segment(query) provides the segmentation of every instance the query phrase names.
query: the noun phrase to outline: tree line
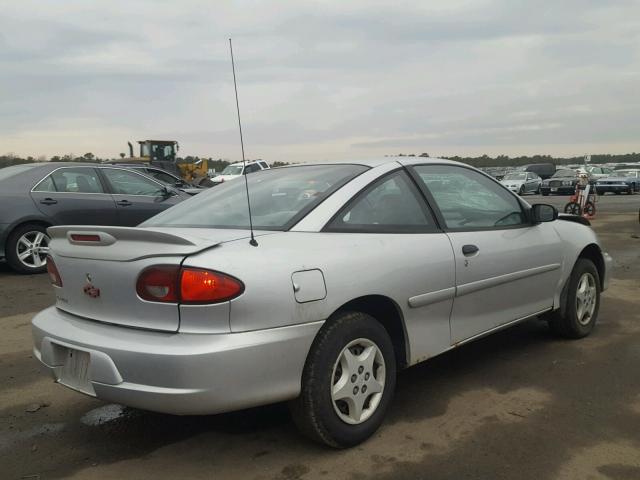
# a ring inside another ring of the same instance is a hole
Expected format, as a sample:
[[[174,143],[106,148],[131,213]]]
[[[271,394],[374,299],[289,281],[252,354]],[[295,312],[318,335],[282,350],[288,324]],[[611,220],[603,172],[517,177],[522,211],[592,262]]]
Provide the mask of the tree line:
[[[486,155],[475,157],[463,157],[457,156],[440,156],[438,157],[457,161],[477,167],[514,167],[538,163],[552,163],[556,165],[581,164],[585,161],[583,156],[567,157],[556,157],[548,155],[519,156],[513,157],[502,155],[494,157]],[[591,164],[618,163],[635,163],[640,162],[640,153],[632,153],[623,154],[597,154],[591,155]],[[50,161],[59,162],[80,162],[99,163],[118,159],[103,159],[96,156],[90,152],[80,156],[72,154],[51,156]],[[0,168],[12,165],[42,161],[46,161],[46,157],[40,157],[36,158],[29,156],[25,158],[12,154],[0,155]],[[209,168],[215,169],[217,172],[221,171],[232,162],[222,159],[207,158]],[[189,163],[197,161],[202,157],[187,156],[177,158],[178,163],[185,162]],[[429,153],[413,154],[405,154],[401,153],[396,156],[419,157],[429,157]],[[288,163],[278,161],[271,163],[272,167],[288,165]]]
[[[101,163],[107,161],[114,161],[119,159],[104,158],[96,157],[93,153],[89,152],[81,156],[77,156],[73,154],[59,155],[52,156],[49,161],[54,162],[72,162],[95,163]],[[194,156],[177,157],[177,163],[189,163],[196,162],[202,159],[206,159],[208,163],[208,168],[215,169],[216,173],[221,171],[232,162],[224,159],[217,159]],[[5,155],[0,155],[0,168],[13,165],[46,161],[46,157],[42,156],[36,158],[29,156],[24,158],[13,154],[7,154]],[[270,164],[273,167],[284,166],[289,164],[286,162],[276,161]]]
[[[519,156],[513,157],[505,155],[500,155],[493,157],[486,155],[475,157],[463,157],[457,156],[438,156],[438,158],[442,158],[462,162],[478,168],[491,167],[515,167],[532,164],[547,163],[552,163],[555,165],[584,164],[584,156],[566,157],[556,157],[548,155]],[[623,154],[592,154],[590,160],[590,164],[621,163],[635,163],[640,162],[640,153],[632,153]],[[429,157],[429,153],[413,154],[401,154],[396,156],[419,157]]]

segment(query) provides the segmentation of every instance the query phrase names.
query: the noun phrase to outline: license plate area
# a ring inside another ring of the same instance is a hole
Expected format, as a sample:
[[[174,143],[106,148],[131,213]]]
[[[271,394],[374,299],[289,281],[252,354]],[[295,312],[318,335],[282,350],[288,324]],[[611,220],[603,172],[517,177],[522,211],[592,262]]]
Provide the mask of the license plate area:
[[[89,378],[89,369],[91,360],[89,352],[87,352],[65,347],[62,347],[64,352],[64,364],[58,371],[59,375],[57,381],[61,384],[73,389],[89,395],[95,396],[95,392]]]
[[[557,192],[558,190],[558,188],[556,187],[554,187],[550,189],[552,193],[553,192]]]

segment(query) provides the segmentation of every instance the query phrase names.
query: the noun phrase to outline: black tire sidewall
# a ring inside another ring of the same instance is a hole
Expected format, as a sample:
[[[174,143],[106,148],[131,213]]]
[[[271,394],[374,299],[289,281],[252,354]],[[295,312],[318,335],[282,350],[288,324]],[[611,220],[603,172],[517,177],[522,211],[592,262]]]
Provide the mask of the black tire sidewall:
[[[10,267],[15,271],[22,274],[34,274],[46,271],[46,266],[35,268],[31,268],[23,264],[18,258],[16,248],[18,240],[25,234],[29,232],[36,231],[46,234],[46,227],[38,224],[25,224],[16,228],[8,235],[5,247],[5,258]]]
[[[384,327],[371,316],[358,312],[348,312],[336,319],[337,324],[327,330],[326,334],[321,333],[321,340],[312,346],[311,362],[306,365],[303,380],[303,395],[310,395],[314,397],[315,415],[324,433],[323,437],[328,436],[330,445],[341,448],[348,447],[358,444],[370,437],[378,428],[383,420],[394,393],[396,377],[396,365],[393,345]],[[351,425],[344,422],[334,410],[331,392],[333,381],[333,368],[341,352],[350,342],[360,338],[367,339],[375,343],[382,353],[385,363],[386,378],[382,398],[376,410],[370,418],[358,425]],[[314,382],[307,382],[308,377],[314,377]]]

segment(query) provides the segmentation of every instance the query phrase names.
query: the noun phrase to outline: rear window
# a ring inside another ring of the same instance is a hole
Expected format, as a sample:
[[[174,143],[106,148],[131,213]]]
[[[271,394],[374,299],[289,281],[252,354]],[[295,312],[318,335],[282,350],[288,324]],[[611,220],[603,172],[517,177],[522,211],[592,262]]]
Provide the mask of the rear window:
[[[286,230],[302,218],[317,205],[339,188],[369,168],[361,165],[342,164],[344,165],[312,165],[263,170],[247,176],[249,187],[253,224],[255,229],[272,230]],[[248,229],[249,222],[245,184],[243,179],[226,182],[206,191],[165,211],[145,222],[140,226],[168,226]]]

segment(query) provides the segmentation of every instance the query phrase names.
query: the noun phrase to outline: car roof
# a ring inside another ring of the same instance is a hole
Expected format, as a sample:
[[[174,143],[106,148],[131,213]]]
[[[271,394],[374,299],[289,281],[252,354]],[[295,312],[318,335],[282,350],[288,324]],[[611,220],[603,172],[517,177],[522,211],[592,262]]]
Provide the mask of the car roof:
[[[470,165],[446,159],[434,157],[419,157],[397,156],[388,156],[386,157],[376,157],[360,159],[352,159],[309,162],[300,165],[320,165],[343,164],[353,164],[371,167],[376,167],[388,164],[395,163],[406,166],[421,164],[443,164],[460,165],[470,167]]]

